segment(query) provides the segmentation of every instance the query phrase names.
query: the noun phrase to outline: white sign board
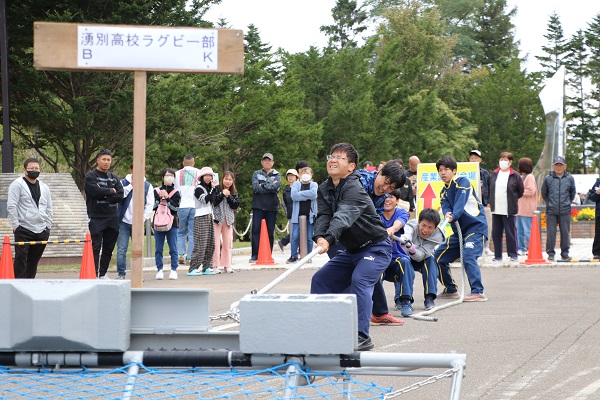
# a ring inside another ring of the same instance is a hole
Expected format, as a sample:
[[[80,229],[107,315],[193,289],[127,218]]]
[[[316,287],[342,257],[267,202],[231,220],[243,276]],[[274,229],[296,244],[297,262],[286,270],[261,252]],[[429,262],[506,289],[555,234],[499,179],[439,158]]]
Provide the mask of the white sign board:
[[[218,70],[218,29],[170,28],[151,28],[128,26],[78,26],[78,67],[147,69],[161,69]]]

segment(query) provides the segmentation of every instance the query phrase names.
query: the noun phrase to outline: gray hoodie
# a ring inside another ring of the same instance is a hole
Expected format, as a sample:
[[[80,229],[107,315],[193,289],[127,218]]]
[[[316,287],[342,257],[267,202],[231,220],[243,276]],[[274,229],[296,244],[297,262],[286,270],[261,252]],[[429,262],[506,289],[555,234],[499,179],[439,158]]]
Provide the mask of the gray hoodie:
[[[411,259],[418,261],[422,261],[432,255],[435,248],[437,246],[445,241],[445,236],[438,226],[428,238],[422,238],[419,232],[417,219],[410,219],[404,227],[404,234],[402,234],[402,239],[411,241],[416,248],[415,254],[410,254]]]

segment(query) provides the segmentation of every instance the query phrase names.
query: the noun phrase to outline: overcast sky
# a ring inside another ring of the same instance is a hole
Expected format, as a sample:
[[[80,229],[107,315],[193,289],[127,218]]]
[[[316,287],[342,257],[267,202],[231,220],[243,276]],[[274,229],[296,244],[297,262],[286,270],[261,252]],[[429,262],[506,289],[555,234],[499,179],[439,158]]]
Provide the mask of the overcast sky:
[[[226,18],[232,28],[247,31],[247,26],[252,23],[256,25],[263,41],[271,44],[274,51],[279,46],[292,53],[307,51],[311,44],[322,48],[327,43],[327,39],[319,30],[319,26],[332,24],[331,10],[335,4],[335,0],[305,0],[301,1],[279,0],[222,0],[222,5],[212,7],[206,18],[216,23],[219,17]],[[518,5],[518,14],[513,22],[516,26],[516,36],[520,43],[522,54],[530,54],[527,66],[528,70],[535,70],[539,67],[533,56],[541,53],[541,46],[547,44],[543,36],[547,30],[549,15],[554,11],[558,12],[566,38],[570,37],[580,29],[585,30],[594,17],[600,13],[600,0],[508,0],[509,7]]]

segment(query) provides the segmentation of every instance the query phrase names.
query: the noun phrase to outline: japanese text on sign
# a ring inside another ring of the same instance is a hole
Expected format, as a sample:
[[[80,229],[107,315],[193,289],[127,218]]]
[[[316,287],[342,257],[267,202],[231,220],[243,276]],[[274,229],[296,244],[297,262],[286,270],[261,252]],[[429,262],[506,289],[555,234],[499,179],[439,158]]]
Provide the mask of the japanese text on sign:
[[[78,67],[161,69],[209,70],[217,70],[218,52],[218,29],[168,28],[147,28],[124,26],[80,26],[78,28]]]

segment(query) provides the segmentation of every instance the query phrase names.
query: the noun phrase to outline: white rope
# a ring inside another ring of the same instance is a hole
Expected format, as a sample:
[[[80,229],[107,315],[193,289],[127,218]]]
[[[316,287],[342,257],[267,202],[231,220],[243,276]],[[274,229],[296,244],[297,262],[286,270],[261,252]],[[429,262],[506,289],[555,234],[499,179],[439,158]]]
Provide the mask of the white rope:
[[[287,232],[287,231],[289,224],[289,219],[288,221],[284,227],[283,229],[280,229],[276,226],[277,231],[281,233],[286,232]]]
[[[250,213],[250,216],[247,228],[246,229],[244,232],[245,233],[239,234],[237,231],[234,224],[232,227],[233,227],[233,231],[241,238],[245,236],[249,230],[252,222],[252,213]]]

